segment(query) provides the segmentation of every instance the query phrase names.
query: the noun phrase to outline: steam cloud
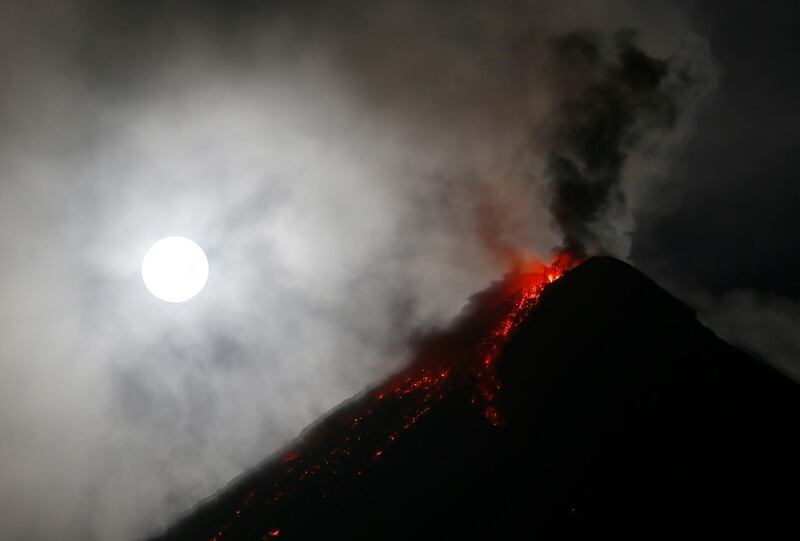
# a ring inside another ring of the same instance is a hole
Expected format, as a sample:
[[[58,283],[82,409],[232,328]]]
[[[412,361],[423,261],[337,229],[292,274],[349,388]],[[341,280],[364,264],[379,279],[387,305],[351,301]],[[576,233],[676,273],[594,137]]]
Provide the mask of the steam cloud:
[[[702,39],[692,35],[681,14],[667,6],[642,8],[638,2],[608,3],[348,1],[326,3],[196,2],[83,2],[37,1],[3,3],[0,12],[0,154],[0,321],[0,521],[3,539],[135,539],[157,530],[276,449],[329,408],[403,365],[410,337],[424,328],[447,325],[468,298],[522,257],[548,258],[555,248],[626,255],[635,204],[646,197],[645,181],[658,177],[665,149],[680,140],[709,63]],[[187,305],[167,306],[146,293],[139,275],[140,258],[151,243],[166,235],[187,235],[206,249],[212,270],[206,290]],[[623,28],[639,30],[638,43]]]

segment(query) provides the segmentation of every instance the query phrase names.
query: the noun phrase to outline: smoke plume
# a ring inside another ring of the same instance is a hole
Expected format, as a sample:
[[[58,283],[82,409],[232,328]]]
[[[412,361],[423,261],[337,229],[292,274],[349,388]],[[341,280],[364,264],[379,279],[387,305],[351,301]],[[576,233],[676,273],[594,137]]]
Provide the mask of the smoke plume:
[[[567,99],[558,106],[546,166],[551,185],[550,210],[562,236],[561,250],[579,257],[589,254],[612,253],[621,231],[614,224],[615,219],[626,211],[626,195],[622,182],[628,157],[633,153],[656,148],[677,124],[679,116],[692,102],[687,98],[703,87],[693,78],[689,67],[649,56],[637,46],[635,32],[621,31],[614,35],[614,46],[606,60],[598,36],[587,33],[575,33],[553,39],[552,48],[560,68],[568,71]]]

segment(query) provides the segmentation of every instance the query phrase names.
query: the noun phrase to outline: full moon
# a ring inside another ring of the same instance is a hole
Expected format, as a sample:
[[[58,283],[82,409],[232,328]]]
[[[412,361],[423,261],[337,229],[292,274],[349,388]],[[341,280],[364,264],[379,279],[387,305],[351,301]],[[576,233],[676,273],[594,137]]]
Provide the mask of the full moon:
[[[148,249],[144,256],[142,263],[142,278],[148,290],[156,297],[166,302],[179,303],[186,301],[196,296],[204,287],[207,281],[209,270],[208,260],[203,250],[193,241],[187,238],[175,236],[160,239]]]

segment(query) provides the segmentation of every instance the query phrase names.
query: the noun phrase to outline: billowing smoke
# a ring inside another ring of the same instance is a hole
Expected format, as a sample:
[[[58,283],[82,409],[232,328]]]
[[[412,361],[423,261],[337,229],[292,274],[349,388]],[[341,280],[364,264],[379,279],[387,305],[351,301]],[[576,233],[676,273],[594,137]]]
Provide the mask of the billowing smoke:
[[[521,258],[548,257],[557,247],[624,253],[632,218],[619,208],[623,194],[633,203],[664,163],[659,141],[685,105],[670,86],[683,84],[670,58],[699,58],[704,49],[679,12],[666,5],[643,8],[639,2],[449,2],[398,1],[366,2],[136,2],[32,0],[0,3],[0,297],[0,537],[7,539],[131,540],[161,527],[278,448],[325,411],[396,369],[408,358],[409,337],[427,328],[448,324],[467,300]],[[152,242],[167,235],[187,235],[207,250],[211,270],[207,288],[184,305],[166,305],[148,295],[139,276],[141,257]],[[639,47],[628,37],[612,38],[622,27],[639,30]]]
[[[655,150],[677,124],[679,115],[692,105],[692,98],[708,84],[693,78],[690,66],[649,56],[637,46],[635,33],[623,30],[614,36],[613,49],[605,54],[599,36],[589,33],[575,33],[553,39],[552,47],[560,68],[568,70],[567,97],[557,110],[547,163],[547,173],[552,183],[550,209],[563,239],[561,250],[579,257],[589,254],[614,253],[622,233],[614,222],[626,210],[626,194],[622,182],[628,155],[648,149]]]

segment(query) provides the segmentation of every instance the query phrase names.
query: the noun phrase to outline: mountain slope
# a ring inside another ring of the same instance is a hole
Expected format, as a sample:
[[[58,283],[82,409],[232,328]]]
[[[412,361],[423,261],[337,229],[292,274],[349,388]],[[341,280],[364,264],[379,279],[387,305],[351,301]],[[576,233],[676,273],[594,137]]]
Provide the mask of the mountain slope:
[[[534,294],[532,303],[504,302],[510,278],[477,297],[455,326],[420,343],[418,359],[403,373],[335,411],[310,429],[289,449],[261,465],[170,529],[158,540],[343,539],[511,539],[604,533],[638,537],[705,532],[718,535],[751,529],[755,533],[798,528],[792,519],[798,503],[800,449],[795,436],[800,400],[798,385],[716,338],[697,321],[693,312],[629,265],[609,258],[592,258]],[[498,324],[510,334],[507,344],[475,337],[497,335]],[[519,321],[510,328],[499,314],[521,308]]]

